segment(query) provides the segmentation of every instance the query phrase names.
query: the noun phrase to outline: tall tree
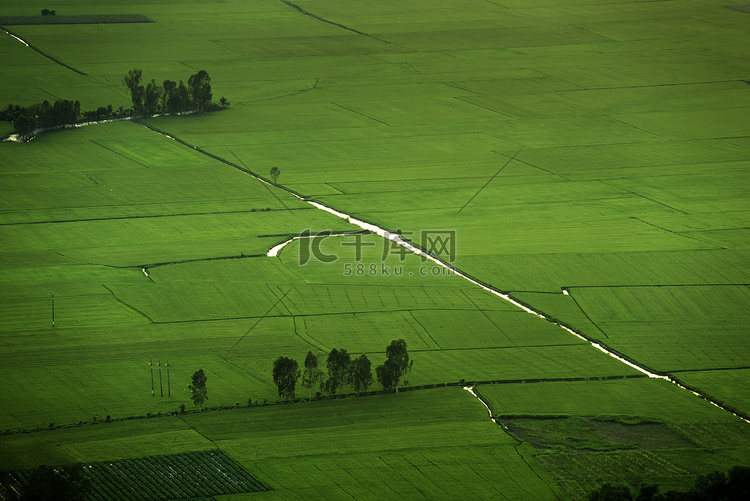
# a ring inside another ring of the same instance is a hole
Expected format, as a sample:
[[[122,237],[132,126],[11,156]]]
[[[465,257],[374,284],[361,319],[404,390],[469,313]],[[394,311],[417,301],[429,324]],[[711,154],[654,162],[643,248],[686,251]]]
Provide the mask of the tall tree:
[[[290,397],[294,399],[296,383],[300,375],[297,361],[281,355],[273,364],[273,382],[277,385],[279,397],[284,397],[288,403]]]
[[[175,102],[174,111],[179,112],[183,112],[189,110],[190,97],[188,89],[184,82],[181,79],[174,93],[174,98],[173,98]]]
[[[191,75],[188,81],[188,87],[191,101],[195,109],[200,112],[205,111],[211,103],[212,97],[212,93],[209,74],[204,70],[200,70],[197,74]]]
[[[36,128],[36,120],[33,111],[24,108],[14,122],[14,129],[21,139],[27,139],[33,136],[33,134]]]
[[[338,350],[334,347],[327,357],[328,378],[326,381],[325,388],[331,395],[335,395],[338,388],[344,384],[349,383],[349,365],[352,358],[345,349]]]
[[[364,353],[350,363],[350,377],[351,383],[356,393],[358,394],[362,391],[367,391],[368,387],[372,384],[373,377],[372,374],[371,363]]]
[[[395,387],[396,393],[398,393],[398,385],[403,375],[412,368],[413,362],[410,363],[408,354],[406,341],[402,339],[392,341],[386,349],[386,360],[384,364],[377,367],[376,370],[377,379],[382,384],[385,389],[390,389]]]
[[[140,84],[142,76],[142,70],[133,68],[135,69],[130,70],[124,79],[124,83],[131,95],[131,99],[133,106],[134,113],[139,116],[143,115],[144,111],[144,101],[146,92],[144,86]]]
[[[192,379],[192,384],[188,387],[192,393],[192,399],[195,405],[199,406],[199,410],[202,410],[202,405],[204,401],[208,399],[207,394],[207,389],[206,384],[207,378],[202,368],[193,374]]]
[[[145,89],[144,100],[144,113],[147,115],[152,115],[159,112],[160,98],[163,92],[162,88],[152,79],[150,83],[148,83]]]
[[[165,80],[162,85],[163,91],[161,98],[161,107],[164,112],[174,112],[171,108],[171,101],[176,90],[177,86],[176,82],[169,80]]]
[[[305,367],[302,377],[303,385],[308,388],[308,399],[311,399],[311,389],[315,384],[321,380],[323,373],[318,365],[318,357],[309,350],[304,363]]]
[[[276,167],[272,167],[270,171],[270,175],[273,179],[274,180],[274,184],[277,185],[277,180],[280,174],[280,170]]]

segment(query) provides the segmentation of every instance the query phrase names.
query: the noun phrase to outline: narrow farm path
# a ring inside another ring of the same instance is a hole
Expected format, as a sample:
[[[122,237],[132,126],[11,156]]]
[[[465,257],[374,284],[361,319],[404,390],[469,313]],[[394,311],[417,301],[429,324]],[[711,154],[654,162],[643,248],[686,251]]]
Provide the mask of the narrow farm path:
[[[86,76],[87,74],[77,69],[66,64],[52,56],[44,52],[38,48],[28,42],[16,34],[0,26],[0,28],[8,35],[14,38],[27,47],[59,65],[82,76]]]

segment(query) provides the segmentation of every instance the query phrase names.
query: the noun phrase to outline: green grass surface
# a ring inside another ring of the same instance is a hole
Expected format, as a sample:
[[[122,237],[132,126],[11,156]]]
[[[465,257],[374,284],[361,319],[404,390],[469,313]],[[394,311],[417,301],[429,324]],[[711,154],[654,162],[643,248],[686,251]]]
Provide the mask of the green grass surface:
[[[262,407],[78,427],[38,433],[33,441],[28,434],[0,438],[3,448],[10,452],[2,458],[2,467],[33,464],[34,459],[54,457],[62,463],[128,459],[157,454],[171,454],[219,447],[274,491],[261,495],[278,499],[294,499],[325,496],[336,499],[351,497],[373,499],[396,495],[419,499],[462,496],[477,497],[491,496],[503,499],[566,499],[553,482],[532,460],[530,448],[518,443],[487,420],[484,407],[466,392],[458,388],[447,388],[361,398]]]
[[[655,379],[644,378],[639,379],[616,380],[592,382],[564,382],[525,384],[491,385],[480,385],[478,389],[482,396],[486,398],[495,415],[510,414],[563,414],[585,416],[610,415],[635,416],[646,418],[663,419],[683,423],[694,421],[727,421],[734,422],[738,419],[666,381]]]
[[[456,230],[458,268],[656,370],[664,371],[746,413],[748,238],[747,166],[750,159],[746,15],[714,1],[656,2],[577,0],[418,2],[298,1],[313,17],[275,0],[250,2],[104,5],[72,1],[56,9],[64,15],[143,13],[156,23],[119,25],[16,26],[18,35],[86,76],[58,66],[4,33],[0,40],[2,74],[0,105],[80,98],[83,109],[130,104],[121,79],[134,66],[147,78],[184,80],[201,68],[211,73],[214,101],[225,95],[233,105],[222,113],[149,119],[147,123],[262,176],[277,166],[280,185],[419,241],[421,229]],[[300,231],[357,229],[231,167],[132,123],[115,123],[39,136],[28,144],[0,144],[0,377],[9,382],[0,402],[0,429],[34,428],[99,418],[174,412],[181,402],[191,407],[185,388],[194,369],[205,368],[212,407],[277,397],[269,373],[274,358],[344,348],[378,365],[391,338],[407,339],[415,366],[407,378],[411,386],[448,382],[629,376],[638,373],[571,335],[454,276],[431,275],[432,265],[391,253],[383,262],[383,240],[366,235],[361,260],[355,257],[355,237],[330,237],[320,247],[337,261],[299,265],[300,240],[286,246],[278,258],[255,257]],[[361,423],[338,410],[350,400],[187,416],[199,435],[174,418],[108,424],[0,437],[8,447],[5,469],[99,457],[110,446],[114,457],[141,457],[173,441],[177,452],[203,449],[210,440],[281,489],[267,497],[344,497],[353,493],[407,497],[472,497],[553,498],[530,473],[533,451],[497,431],[467,393],[453,402],[447,389],[403,399],[416,408],[437,408],[451,401],[439,419],[459,419],[450,427],[393,414],[408,442],[426,435],[443,445],[402,449],[376,419],[391,395],[354,400],[369,409]],[[640,465],[634,477],[688,486],[686,478],[741,460],[746,450],[727,447],[721,434],[742,445],[748,430],[724,422],[737,419],[664,382],[638,379],[498,386],[509,394],[489,395],[509,413],[624,414],[675,420],[693,443],[699,466],[689,466],[685,451],[614,450],[610,472],[629,462]],[[596,457],[550,456],[540,460],[569,492],[583,492],[602,478],[584,480]],[[173,397],[151,397],[150,361],[170,362]],[[299,428],[258,437],[235,416],[260,412],[256,432],[287,418]],[[24,2],[9,2],[2,15],[35,15]],[[51,292],[55,293],[56,327],[51,327]],[[316,419],[329,420],[323,429],[305,428]],[[130,431],[147,424],[156,430],[151,434]]]
[[[748,465],[747,454],[750,441],[744,422],[668,382],[652,379],[628,379],[603,381],[479,385],[476,389],[488,402],[501,425],[515,437],[533,445],[537,450],[536,458],[572,499],[586,499],[586,493],[607,482],[626,482],[637,488],[642,483],[659,483],[664,491],[672,489],[687,490],[693,483],[696,475],[703,471],[723,470],[727,463]]]

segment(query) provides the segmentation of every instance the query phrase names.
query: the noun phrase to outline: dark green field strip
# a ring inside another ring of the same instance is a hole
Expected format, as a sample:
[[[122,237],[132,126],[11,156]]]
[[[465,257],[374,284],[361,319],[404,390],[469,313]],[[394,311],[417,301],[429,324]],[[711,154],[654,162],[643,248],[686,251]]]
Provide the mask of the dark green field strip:
[[[248,472],[238,463],[221,450],[211,450],[196,452],[91,463],[84,464],[84,475],[90,479],[93,491],[84,499],[90,501],[107,501],[114,500],[147,501],[176,500],[265,491],[272,490]],[[17,489],[28,481],[30,471],[0,473],[0,498],[6,499],[11,490]]]
[[[279,208],[267,208],[263,209],[238,210],[230,211],[200,212],[192,212],[172,214],[136,215],[130,216],[118,216],[94,218],[70,219],[62,220],[29,221],[5,223],[0,222],[0,226],[15,226],[24,225],[47,224],[74,223],[97,221],[126,220],[147,219],[192,216],[218,215],[227,214],[239,214],[274,211],[288,211],[288,208],[281,209]],[[293,210],[314,210],[314,207],[298,207]]]
[[[727,367],[704,369],[683,369],[667,371],[670,373],[674,373],[677,374],[682,373],[703,372],[722,371],[741,370],[745,370],[750,369],[750,366],[740,366],[736,367]]]
[[[28,16],[0,16],[0,26],[5,25],[52,25],[75,24],[144,23],[153,23],[155,21],[142,14],[91,14],[87,15],[50,15]]]
[[[686,287],[732,287],[739,286],[750,287],[750,283],[732,283],[682,283],[644,284],[610,285],[579,285],[563,286],[562,289],[572,290],[573,289],[589,289],[600,288],[607,289],[630,288],[664,288],[675,287],[679,288]]]

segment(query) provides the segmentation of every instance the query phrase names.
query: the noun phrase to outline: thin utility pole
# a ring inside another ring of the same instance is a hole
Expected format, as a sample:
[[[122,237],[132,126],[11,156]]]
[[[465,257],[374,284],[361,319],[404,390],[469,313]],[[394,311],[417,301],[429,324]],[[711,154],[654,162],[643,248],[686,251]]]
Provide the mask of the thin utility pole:
[[[168,360],[166,366],[167,371],[168,387],[168,396],[171,397],[171,392],[170,379],[169,372],[170,366]]]
[[[54,293],[51,293],[52,305],[52,327],[55,327],[55,314],[54,297]]]
[[[152,396],[154,396],[154,385],[153,368],[152,361],[150,361],[149,366],[150,366],[151,374],[151,380],[152,392]]]
[[[158,361],[158,365],[160,382],[160,391],[161,395],[159,396],[163,397],[163,393],[162,376],[162,371],[160,361]]]

